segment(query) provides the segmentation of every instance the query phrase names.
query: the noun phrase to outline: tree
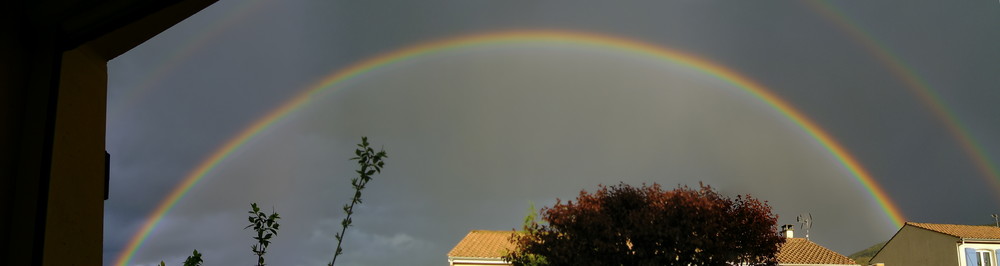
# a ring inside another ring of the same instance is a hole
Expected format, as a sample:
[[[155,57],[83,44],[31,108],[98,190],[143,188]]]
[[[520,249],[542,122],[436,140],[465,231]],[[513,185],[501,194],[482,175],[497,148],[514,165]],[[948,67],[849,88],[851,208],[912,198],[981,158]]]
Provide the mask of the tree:
[[[248,218],[250,224],[243,229],[254,227],[253,228],[257,235],[253,237],[258,243],[251,246],[253,254],[258,255],[258,266],[264,266],[264,255],[272,237],[276,235],[279,228],[279,224],[276,220],[280,219],[279,215],[274,211],[269,215],[261,211],[261,210],[256,203],[252,203],[251,206],[250,215]]]
[[[350,203],[342,206],[346,216],[342,222],[342,231],[334,236],[338,242],[333,259],[327,266],[334,265],[338,256],[342,254],[342,243],[344,234],[352,222],[353,207],[357,204],[362,203],[361,196],[362,191],[375,174],[380,174],[384,164],[384,159],[387,155],[384,149],[376,152],[370,147],[366,137],[362,137],[362,143],[356,145],[360,148],[355,150],[356,157],[350,159],[357,161],[360,169],[355,171],[360,176],[351,180],[355,193]],[[256,203],[252,203],[248,219],[250,224],[243,229],[253,228],[257,235],[253,237],[258,243],[251,246],[252,253],[258,257],[258,266],[265,266],[264,256],[272,238],[276,236],[280,225],[277,221],[281,217],[273,209],[271,214],[263,213]],[[183,266],[200,266],[203,262],[201,254],[195,249],[193,255],[188,257],[184,262]],[[161,261],[159,266],[165,266],[165,262]]]
[[[777,217],[771,213],[770,206],[748,195],[729,198],[721,195],[710,187],[703,185],[697,190],[682,186],[666,192],[657,184],[634,187],[622,183],[616,186],[601,186],[593,194],[582,190],[576,200],[563,203],[558,198],[555,206],[540,209],[541,218],[546,224],[532,223],[524,228],[525,233],[512,235],[519,249],[503,257],[515,265],[535,265],[541,262],[556,265],[727,265],[733,264],[754,265],[776,265],[778,248],[785,239],[778,235],[776,225]]]
[[[362,203],[361,197],[362,191],[375,174],[380,173],[384,163],[384,158],[388,158],[384,148],[377,153],[370,147],[366,137],[362,137],[362,143],[356,145],[360,148],[355,151],[356,157],[351,158],[351,160],[356,160],[360,169],[355,171],[360,176],[351,180],[352,185],[355,190],[354,196],[349,204],[345,204],[342,208],[346,215],[342,223],[342,231],[334,236],[338,241],[332,261],[327,265],[330,266],[334,265],[338,256],[341,255],[343,250],[341,246],[346,229],[352,224],[352,219],[353,209],[356,204]]]
[[[183,266],[201,266],[203,262],[203,260],[201,257],[202,254],[200,253],[195,249],[192,256],[188,256],[184,262],[183,261]]]
[[[519,261],[518,265],[523,266],[539,266],[548,265],[548,262],[543,256],[535,254],[523,254]],[[526,230],[532,226],[532,224],[537,223],[537,211],[533,202],[530,202],[528,212],[523,222],[522,228]],[[528,233],[527,231],[517,231],[510,237],[512,237],[511,241],[515,241],[514,238],[522,234]]]
[[[183,266],[201,266],[203,262],[201,255],[203,254],[199,253],[196,249],[193,251],[193,255],[187,257],[183,263]],[[166,266],[165,262],[161,261],[159,265],[160,266]]]

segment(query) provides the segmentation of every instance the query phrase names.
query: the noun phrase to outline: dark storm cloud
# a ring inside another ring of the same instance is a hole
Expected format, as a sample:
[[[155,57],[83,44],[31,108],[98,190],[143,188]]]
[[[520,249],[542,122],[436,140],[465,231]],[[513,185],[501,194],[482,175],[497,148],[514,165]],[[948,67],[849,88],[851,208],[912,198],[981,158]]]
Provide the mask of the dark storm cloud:
[[[813,240],[844,254],[887,239],[895,230],[863,187],[821,147],[781,115],[729,85],[673,64],[640,60],[633,55],[573,47],[514,46],[426,57],[351,80],[351,87],[329,93],[263,133],[228,158],[186,196],[154,232],[133,263],[178,263],[195,248],[212,264],[251,261],[249,232],[242,229],[247,205],[253,201],[282,213],[284,226],[267,256],[273,265],[321,265],[331,257],[333,233],[339,229],[340,205],[348,199],[352,146],[362,134],[390,150],[389,165],[368,190],[346,240],[344,265],[420,265],[445,263],[445,254],[470,229],[506,230],[518,226],[530,201],[541,207],[600,184],[657,182],[667,187],[704,181],[728,195],[749,193],[771,202],[784,225],[801,212],[812,212],[818,224],[810,234]],[[697,1],[612,3],[443,1],[394,3],[350,2],[268,2],[191,48],[192,38],[249,3],[221,1],[110,63],[108,151],[113,155],[111,199],[106,204],[105,262],[111,263],[146,216],[185,175],[226,140],[322,76],[363,59],[420,42],[463,34],[504,29],[567,29],[625,36],[685,51],[723,64],[760,82],[816,120],[867,167],[912,221],[979,224],[998,210],[995,195],[944,126],[869,50],[803,3],[780,1],[727,2]],[[1000,154],[996,113],[1000,33],[990,28],[1000,23],[1000,16],[981,1],[940,5],[929,1],[916,3],[868,2],[833,3],[907,64],[939,94],[990,154]],[[153,83],[145,81],[173,55],[189,55]],[[132,89],[146,90],[134,98],[125,97]]]

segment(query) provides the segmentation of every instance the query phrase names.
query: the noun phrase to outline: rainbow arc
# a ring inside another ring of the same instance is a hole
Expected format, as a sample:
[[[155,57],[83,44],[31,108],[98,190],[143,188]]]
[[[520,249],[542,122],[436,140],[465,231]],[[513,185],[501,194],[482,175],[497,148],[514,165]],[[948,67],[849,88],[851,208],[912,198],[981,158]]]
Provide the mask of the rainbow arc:
[[[415,45],[377,55],[331,73],[303,90],[298,94],[254,122],[222,145],[190,172],[153,211],[117,258],[115,265],[126,265],[168,212],[201,180],[210,174],[227,158],[261,133],[272,127],[278,122],[320,98],[323,92],[343,88],[344,82],[364,75],[381,68],[428,55],[473,47],[519,43],[549,43],[577,45],[622,51],[676,64],[725,82],[745,92],[753,98],[764,103],[790,121],[824,148],[858,182],[864,186],[870,196],[879,206],[892,226],[901,227],[904,219],[899,209],[877,183],[875,178],[839,143],[816,123],[766,87],[728,68],[703,58],[676,50],[639,41],[615,36],[579,32],[546,30],[520,30],[468,35],[438,40]]]

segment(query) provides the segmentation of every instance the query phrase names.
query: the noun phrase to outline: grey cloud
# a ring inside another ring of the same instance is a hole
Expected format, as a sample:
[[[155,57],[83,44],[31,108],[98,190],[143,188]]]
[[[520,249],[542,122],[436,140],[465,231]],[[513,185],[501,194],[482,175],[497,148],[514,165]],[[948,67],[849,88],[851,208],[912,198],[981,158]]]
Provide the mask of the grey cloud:
[[[810,211],[816,219],[812,240],[845,254],[887,239],[895,230],[863,186],[825,150],[779,113],[730,84],[680,66],[626,53],[573,45],[509,44],[438,53],[372,71],[314,99],[311,104],[267,130],[227,158],[180,201],[135,257],[135,264],[178,263],[196,247],[212,265],[251,260],[249,231],[242,228],[250,201],[281,212],[284,226],[267,257],[276,265],[316,265],[329,260],[333,233],[343,217],[339,207],[349,199],[353,144],[364,134],[390,151],[386,171],[372,182],[348,235],[344,264],[444,264],[446,252],[471,229],[507,230],[519,226],[530,201],[540,208],[602,184],[656,182],[666,187],[703,181],[729,195],[748,193],[770,202],[782,223],[793,223],[796,214]],[[458,2],[404,8],[365,2],[303,3],[270,3],[210,37],[143,93],[127,96],[191,38],[242,4],[223,1],[110,63],[108,150],[112,152],[112,196],[106,205],[105,262],[109,264],[153,208],[195,166],[236,133],[319,78],[362,59],[418,42],[466,33],[513,28],[562,28],[626,36],[679,49],[723,64],[760,82],[796,106],[846,146],[872,173],[909,218],[916,221],[976,224],[997,208],[992,191],[949,135],[919,101],[861,48],[802,5],[771,1],[753,3],[715,2],[634,3],[625,5],[508,2],[503,4]],[[939,10],[920,2],[893,16],[900,24],[915,23],[940,37],[926,36],[876,23],[884,15],[868,9],[882,4],[837,3],[857,21],[899,52],[948,102],[991,155],[1000,145],[987,137],[1000,130],[992,117],[995,82],[998,36],[976,22],[998,20],[994,13],[973,12],[965,15],[979,19],[924,21],[918,14]],[[931,198],[947,186],[961,186],[969,192]],[[942,12],[948,16],[972,11],[967,5],[955,5]],[[976,41],[950,43],[936,38],[965,39]],[[920,49],[936,49],[935,55],[921,56]],[[369,250],[392,250],[376,257]]]

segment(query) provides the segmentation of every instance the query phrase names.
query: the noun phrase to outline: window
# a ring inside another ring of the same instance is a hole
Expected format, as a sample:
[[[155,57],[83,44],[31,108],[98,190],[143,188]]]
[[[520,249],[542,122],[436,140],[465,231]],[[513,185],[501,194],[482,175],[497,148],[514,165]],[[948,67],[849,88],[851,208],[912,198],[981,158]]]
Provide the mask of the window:
[[[977,250],[976,252],[978,265],[976,266],[993,266],[992,262],[993,262],[991,254],[992,253],[988,250]]]
[[[1000,249],[994,251],[989,249],[985,249],[965,248],[965,266],[1000,266],[996,264],[996,260],[995,254],[1000,254]]]

